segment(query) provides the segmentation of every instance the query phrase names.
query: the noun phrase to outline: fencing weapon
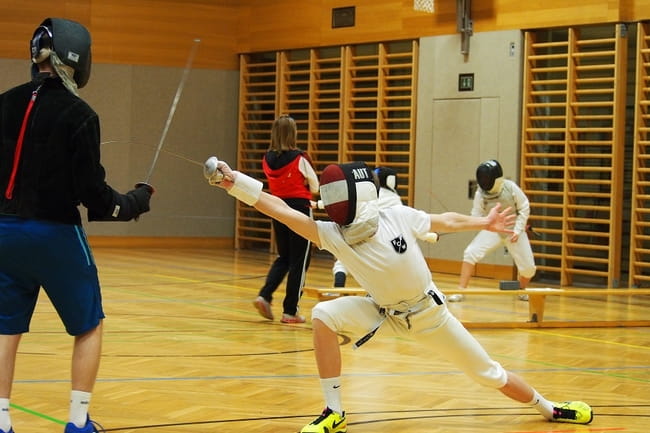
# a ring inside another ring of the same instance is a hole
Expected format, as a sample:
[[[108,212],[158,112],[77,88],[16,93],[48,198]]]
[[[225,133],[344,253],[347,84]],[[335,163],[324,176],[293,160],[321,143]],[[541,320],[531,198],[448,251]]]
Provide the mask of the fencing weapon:
[[[143,182],[139,182],[136,186],[146,185],[150,187],[149,182],[156,165],[160,153],[164,144],[166,136],[175,113],[177,105],[183,90],[193,62],[200,39],[194,39],[193,44],[184,69],[183,74],[172,103],[170,109],[163,131],[146,178]]]
[[[202,163],[197,160],[195,160],[181,154],[170,151],[166,149],[160,149],[161,152],[190,163],[199,166],[203,167],[205,163]],[[106,144],[115,143],[130,143],[129,141],[117,140],[109,140],[101,143],[102,145]],[[154,145],[146,144],[141,144],[148,147],[155,148]],[[141,143],[133,143],[139,145]]]

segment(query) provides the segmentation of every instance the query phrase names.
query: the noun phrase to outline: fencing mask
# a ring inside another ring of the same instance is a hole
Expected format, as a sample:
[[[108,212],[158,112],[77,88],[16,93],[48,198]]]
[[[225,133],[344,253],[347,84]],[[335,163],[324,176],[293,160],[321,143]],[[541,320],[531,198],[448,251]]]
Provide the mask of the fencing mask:
[[[476,177],[479,187],[486,193],[491,194],[495,194],[499,192],[503,183],[503,171],[501,166],[498,161],[492,159],[484,162],[479,165],[476,171]]]
[[[30,53],[33,64],[32,71],[33,77],[38,71],[37,64],[50,57],[53,65],[61,77],[65,80],[63,76],[68,74],[60,72],[67,67],[72,69],[71,77],[78,88],[84,87],[87,83],[90,76],[92,62],[91,57],[91,39],[90,34],[84,26],[74,21],[60,18],[46,18],[35,31],[30,42]]]
[[[377,167],[374,171],[377,176],[379,183],[380,187],[389,189],[396,193],[397,181],[397,173],[394,169],[387,167]]]
[[[332,221],[336,222],[340,227],[346,242],[351,245],[366,239],[376,232],[378,221],[377,187],[374,181],[372,172],[363,161],[326,166],[320,177],[320,194],[325,210]]]

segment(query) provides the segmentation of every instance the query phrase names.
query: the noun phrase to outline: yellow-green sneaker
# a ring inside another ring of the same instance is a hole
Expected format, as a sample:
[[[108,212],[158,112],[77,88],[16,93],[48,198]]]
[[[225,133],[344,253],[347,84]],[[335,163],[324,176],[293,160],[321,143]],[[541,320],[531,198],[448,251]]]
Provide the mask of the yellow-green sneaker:
[[[327,407],[320,416],[301,430],[301,433],[346,433],[347,422],[345,417],[345,413],[339,414]]]
[[[567,401],[560,403],[554,403],[553,418],[551,421],[556,422],[583,424],[589,424],[593,419],[593,411],[589,405],[580,401]]]

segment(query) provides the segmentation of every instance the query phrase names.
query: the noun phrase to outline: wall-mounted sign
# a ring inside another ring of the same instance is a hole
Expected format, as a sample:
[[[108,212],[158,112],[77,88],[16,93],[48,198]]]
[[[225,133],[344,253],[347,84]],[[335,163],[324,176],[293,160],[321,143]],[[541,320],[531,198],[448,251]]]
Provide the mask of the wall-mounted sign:
[[[458,85],[458,92],[467,91],[474,91],[474,73],[463,73],[459,74]]]
[[[349,7],[341,7],[332,9],[332,28],[349,27],[353,27],[355,24],[355,9],[354,5]]]

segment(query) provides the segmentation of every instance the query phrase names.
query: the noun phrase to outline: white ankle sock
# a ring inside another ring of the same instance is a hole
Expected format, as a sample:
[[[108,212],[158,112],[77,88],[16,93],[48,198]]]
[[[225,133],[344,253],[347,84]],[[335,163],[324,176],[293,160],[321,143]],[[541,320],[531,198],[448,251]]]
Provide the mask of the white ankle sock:
[[[339,377],[320,379],[322,391],[325,398],[326,405],[333,411],[341,414],[343,413],[341,403],[340,392],[341,382]]]
[[[549,420],[553,420],[553,409],[554,405],[551,401],[547,400],[543,397],[535,390],[533,390],[534,394],[533,393],[533,398],[528,404],[536,409],[544,417]]]
[[[91,393],[81,391],[71,390],[70,404],[69,421],[73,423],[77,426],[81,428],[85,426],[88,418],[88,410],[91,397]]]
[[[0,398],[0,430],[7,432],[11,429],[11,420],[9,414],[9,398]]]

